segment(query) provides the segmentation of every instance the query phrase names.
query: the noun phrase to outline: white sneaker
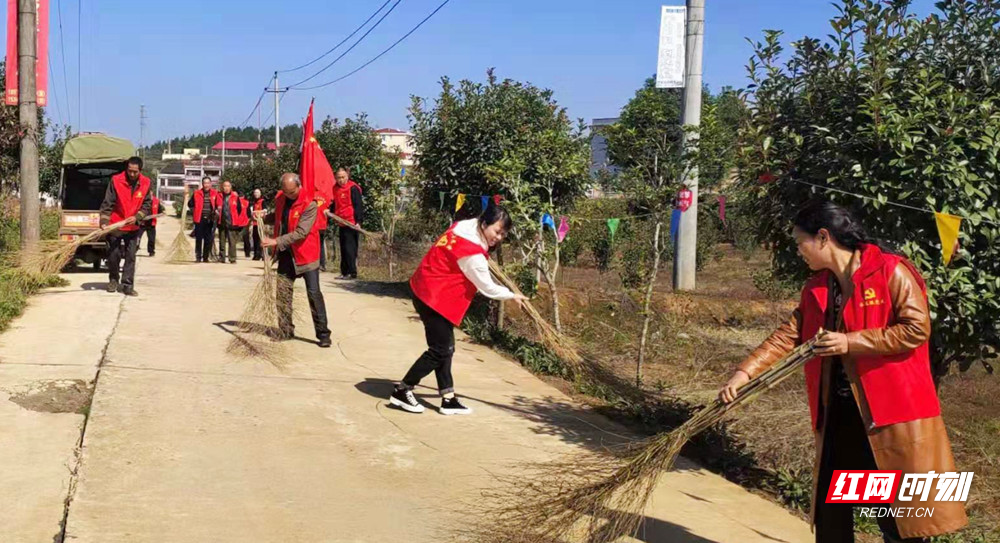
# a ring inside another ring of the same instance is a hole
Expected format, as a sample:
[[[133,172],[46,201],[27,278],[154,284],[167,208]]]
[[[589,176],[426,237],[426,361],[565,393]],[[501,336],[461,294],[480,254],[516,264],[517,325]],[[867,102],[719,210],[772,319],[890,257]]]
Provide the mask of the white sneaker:
[[[389,399],[390,404],[398,407],[408,412],[415,413],[422,413],[426,408],[418,402],[411,390],[405,388],[403,389],[395,389]]]

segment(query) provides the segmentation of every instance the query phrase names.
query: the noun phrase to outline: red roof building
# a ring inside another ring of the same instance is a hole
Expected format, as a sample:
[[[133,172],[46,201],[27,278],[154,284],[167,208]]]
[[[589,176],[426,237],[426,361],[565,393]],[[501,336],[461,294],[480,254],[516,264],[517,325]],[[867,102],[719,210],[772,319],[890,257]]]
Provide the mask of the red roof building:
[[[221,152],[225,146],[225,152],[254,152],[260,150],[261,144],[257,142],[249,142],[227,141],[225,143],[221,142],[215,144],[212,148],[213,151]],[[273,142],[269,142],[263,145],[268,151],[273,151],[277,148]],[[289,144],[283,142],[280,146],[284,147]]]

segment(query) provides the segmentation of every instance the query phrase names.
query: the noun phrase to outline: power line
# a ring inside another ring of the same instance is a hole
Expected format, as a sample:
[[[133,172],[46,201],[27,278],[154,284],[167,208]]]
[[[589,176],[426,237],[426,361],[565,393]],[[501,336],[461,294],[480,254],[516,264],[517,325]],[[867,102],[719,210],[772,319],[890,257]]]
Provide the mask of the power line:
[[[60,125],[64,124],[63,116],[58,98],[58,95],[56,91],[57,87],[54,83],[54,79],[51,61],[51,53],[50,50],[47,54],[48,58],[49,86],[51,89],[50,95],[51,95],[55,104]]]
[[[61,0],[57,0],[58,21],[59,29],[59,36],[63,77],[64,89],[64,96],[67,103],[67,120],[69,125],[72,125],[71,99],[68,89],[68,81],[66,65],[63,28],[61,10]]]
[[[318,57],[307,63],[297,67],[285,70],[279,70],[279,73],[286,73],[296,71],[309,66],[320,60],[333,52],[346,42],[364,27],[389,4],[393,0],[387,0],[359,26],[354,31],[335,46]]]
[[[442,9],[451,0],[445,0],[432,12],[406,34],[372,59],[350,72],[334,80],[318,85],[306,87],[297,87],[298,84],[288,87],[288,90],[309,90],[321,88],[337,83],[355,74],[370,65],[389,52],[406,39]]]
[[[262,121],[262,125],[267,123],[274,115],[276,109],[272,107],[271,114],[270,112],[269,116]],[[281,103],[286,95],[282,90],[282,94],[278,102]],[[280,126],[279,129],[280,131]]]
[[[307,78],[292,85],[290,87],[295,87],[311,80],[327,70],[349,53],[383,22],[401,2],[403,0],[396,0],[389,10],[385,12],[379,20],[344,52],[331,62],[317,72]]]
[[[248,125],[254,113],[256,113],[258,108],[259,108],[263,98],[267,92],[267,86],[265,86],[257,100],[256,104],[252,110],[248,115],[244,121],[239,126],[239,128],[243,128]],[[273,77],[269,79],[268,86],[273,79]]]

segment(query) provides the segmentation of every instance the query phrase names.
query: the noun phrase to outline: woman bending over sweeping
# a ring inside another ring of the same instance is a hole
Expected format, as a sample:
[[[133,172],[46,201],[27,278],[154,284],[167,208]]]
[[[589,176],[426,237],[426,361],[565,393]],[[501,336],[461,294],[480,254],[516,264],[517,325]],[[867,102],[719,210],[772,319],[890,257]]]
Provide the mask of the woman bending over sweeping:
[[[811,515],[817,543],[854,542],[852,504],[826,503],[834,470],[900,470],[905,474],[956,471],[930,368],[928,345],[931,328],[925,284],[918,270],[906,259],[870,239],[862,227],[847,210],[827,201],[810,202],[795,216],[793,232],[800,256],[815,275],[805,283],[799,305],[790,318],[741,364],[719,394],[721,401],[731,402],[740,387],[762,373],[799,343],[812,339],[822,329],[830,331],[816,343],[815,357],[804,368],[816,446]],[[885,542],[922,541],[931,536],[954,532],[968,523],[963,503],[955,501],[933,501],[938,489],[936,484],[924,502],[919,492],[911,501],[895,501],[892,507],[933,508],[933,515],[877,519]]]
[[[511,219],[507,212],[498,206],[489,206],[480,217],[456,222],[437,241],[425,256],[410,280],[414,306],[424,326],[428,349],[417,359],[401,382],[396,384],[389,403],[412,413],[421,413],[425,408],[415,397],[412,391],[431,371],[435,373],[439,392],[443,398],[440,413],[446,415],[471,413],[471,409],[461,404],[455,394],[451,368],[455,344],[454,327],[459,326],[477,291],[487,297],[496,300],[516,300],[521,303],[525,298],[494,282],[490,274],[487,260],[489,251],[501,242],[511,227]]]

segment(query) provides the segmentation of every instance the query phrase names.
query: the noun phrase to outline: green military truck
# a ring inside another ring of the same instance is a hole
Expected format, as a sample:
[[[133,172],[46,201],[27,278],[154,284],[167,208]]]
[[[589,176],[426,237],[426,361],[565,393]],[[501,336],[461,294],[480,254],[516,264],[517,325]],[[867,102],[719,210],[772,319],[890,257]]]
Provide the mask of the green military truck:
[[[63,154],[59,197],[61,202],[59,240],[73,241],[101,227],[99,211],[112,176],[125,170],[128,159],[135,155],[135,146],[127,140],[96,133],[86,133],[74,137],[67,141]],[[104,240],[83,245],[77,250],[76,258],[92,265],[99,271],[102,260],[106,260],[107,250]]]

